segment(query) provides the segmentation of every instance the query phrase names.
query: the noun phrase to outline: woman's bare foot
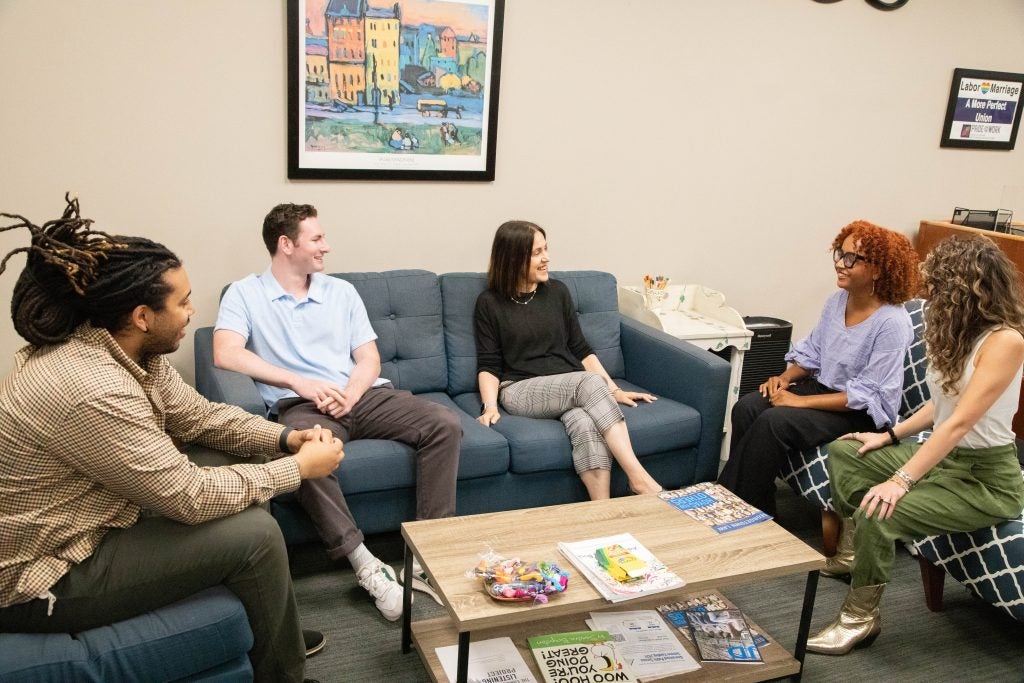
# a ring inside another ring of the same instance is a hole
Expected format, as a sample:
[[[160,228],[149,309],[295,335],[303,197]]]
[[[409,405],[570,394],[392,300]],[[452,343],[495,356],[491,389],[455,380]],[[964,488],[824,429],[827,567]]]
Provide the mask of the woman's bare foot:
[[[630,480],[630,490],[635,494],[639,495],[657,493],[664,490],[662,486],[649,475],[647,475],[638,481]]]

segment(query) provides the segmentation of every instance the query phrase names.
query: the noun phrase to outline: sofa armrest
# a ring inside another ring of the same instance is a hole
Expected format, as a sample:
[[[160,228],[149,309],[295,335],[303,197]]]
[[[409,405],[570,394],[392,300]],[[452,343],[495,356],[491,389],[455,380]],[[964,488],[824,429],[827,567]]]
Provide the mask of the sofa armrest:
[[[712,353],[624,316],[620,316],[621,346],[625,363],[625,379],[657,394],[683,403],[697,410],[701,416],[701,434],[697,453],[696,482],[717,479],[730,373],[730,364]]]
[[[195,376],[196,388],[204,397],[213,402],[226,403],[239,406],[251,413],[265,417],[267,413],[264,402],[253,380],[244,374],[215,367],[213,363],[213,327],[204,327],[196,330],[194,337]]]

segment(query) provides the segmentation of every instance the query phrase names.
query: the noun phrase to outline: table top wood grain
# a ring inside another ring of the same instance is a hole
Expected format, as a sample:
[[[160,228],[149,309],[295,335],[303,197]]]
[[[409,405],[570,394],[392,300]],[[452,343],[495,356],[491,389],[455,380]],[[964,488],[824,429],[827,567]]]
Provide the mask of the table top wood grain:
[[[657,601],[668,602],[677,596],[824,568],[826,558],[771,520],[720,534],[652,494],[546,507],[403,523],[402,537],[420,561],[445,604],[454,628],[459,632],[513,625],[607,608],[611,606],[557,549],[557,544],[628,532],[687,583],[679,589],[657,594]],[[547,605],[500,602],[492,599],[484,592],[481,580],[470,575],[482,555],[489,550],[527,562],[551,560],[571,573],[568,590],[551,596]],[[622,607],[638,602],[633,600],[617,604]]]

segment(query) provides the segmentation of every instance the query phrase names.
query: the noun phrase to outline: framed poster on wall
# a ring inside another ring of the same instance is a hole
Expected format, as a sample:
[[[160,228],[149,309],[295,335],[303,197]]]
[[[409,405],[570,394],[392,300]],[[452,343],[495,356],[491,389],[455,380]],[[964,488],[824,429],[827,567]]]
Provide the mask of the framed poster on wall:
[[[1021,91],[1024,86],[1024,74],[958,68],[954,70],[941,142],[942,147],[1013,150],[1020,122]]]
[[[301,179],[442,180],[491,181],[494,177],[504,0],[287,0],[288,73],[288,178]]]

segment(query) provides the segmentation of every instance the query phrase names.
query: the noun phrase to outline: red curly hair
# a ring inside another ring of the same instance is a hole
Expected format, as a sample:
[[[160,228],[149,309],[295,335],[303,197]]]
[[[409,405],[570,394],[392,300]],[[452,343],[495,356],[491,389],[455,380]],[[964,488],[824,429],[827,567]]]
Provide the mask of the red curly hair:
[[[916,295],[920,288],[920,278],[918,268],[919,257],[907,237],[901,234],[863,220],[857,220],[844,227],[833,240],[832,246],[833,250],[841,247],[846,238],[852,236],[859,245],[858,251],[866,257],[868,261],[879,270],[879,278],[875,281],[874,293],[882,302],[890,304],[901,304]]]

